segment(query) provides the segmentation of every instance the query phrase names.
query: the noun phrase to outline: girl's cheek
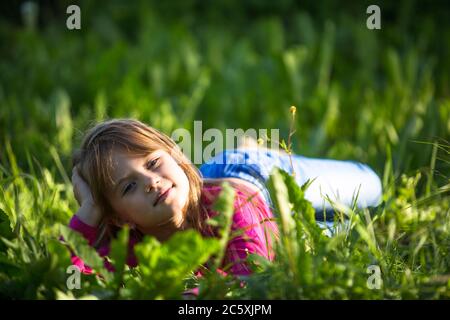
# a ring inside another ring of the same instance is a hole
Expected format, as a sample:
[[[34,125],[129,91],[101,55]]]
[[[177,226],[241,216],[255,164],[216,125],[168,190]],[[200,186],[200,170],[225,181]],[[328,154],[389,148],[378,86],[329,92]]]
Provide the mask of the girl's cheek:
[[[121,211],[125,213],[128,213],[128,211],[132,210],[133,204],[132,198],[129,195],[128,197],[122,198],[118,201],[120,201],[120,206],[122,210]]]

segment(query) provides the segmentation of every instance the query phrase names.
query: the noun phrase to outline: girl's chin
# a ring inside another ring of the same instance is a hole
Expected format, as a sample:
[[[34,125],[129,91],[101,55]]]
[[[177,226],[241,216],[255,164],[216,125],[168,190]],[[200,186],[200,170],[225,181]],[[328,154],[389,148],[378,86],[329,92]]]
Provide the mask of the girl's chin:
[[[178,215],[180,214],[175,214],[172,210],[168,210],[167,212],[162,213],[157,221],[154,220],[156,219],[152,219],[152,221],[148,221],[141,224],[142,227],[148,229],[155,229],[161,227],[167,227],[171,224],[177,225],[176,224],[176,222],[181,219],[177,218],[182,216]],[[154,213],[150,214],[154,217]]]
[[[163,241],[169,238],[174,232],[179,231],[183,227],[184,223],[184,219],[178,220],[173,218],[169,218],[157,223],[148,224],[148,225],[144,224],[136,228],[141,232],[146,235],[150,235],[156,237],[159,241]]]

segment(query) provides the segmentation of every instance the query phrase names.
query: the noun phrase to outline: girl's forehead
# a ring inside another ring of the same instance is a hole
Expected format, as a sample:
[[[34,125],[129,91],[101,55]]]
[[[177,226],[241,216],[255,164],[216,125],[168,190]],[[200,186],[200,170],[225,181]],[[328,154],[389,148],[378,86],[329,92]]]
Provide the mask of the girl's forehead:
[[[136,162],[137,162],[143,158],[146,157],[146,154],[138,154],[134,153],[124,150],[119,150],[112,152],[111,156],[112,168],[112,169],[123,166],[131,165]]]
[[[145,148],[143,147],[138,149],[134,149],[121,146],[119,147],[116,146],[111,149],[111,155],[116,158],[120,158],[122,160],[133,160],[135,159],[144,157],[152,153],[158,149],[156,149],[148,146]]]
[[[131,166],[138,165],[145,159],[153,155],[163,155],[166,153],[162,150],[153,150],[155,151],[150,150],[146,152],[139,153],[130,151],[123,149],[119,149],[112,152],[111,157],[111,165],[112,163],[111,169],[115,170],[116,169],[123,169],[123,167],[127,167]]]

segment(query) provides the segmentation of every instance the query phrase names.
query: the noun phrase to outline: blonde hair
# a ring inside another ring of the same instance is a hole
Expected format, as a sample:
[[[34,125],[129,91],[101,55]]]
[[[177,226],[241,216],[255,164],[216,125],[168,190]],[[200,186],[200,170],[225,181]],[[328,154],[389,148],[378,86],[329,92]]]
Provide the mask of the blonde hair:
[[[134,155],[143,156],[157,150],[164,150],[170,154],[186,174],[189,182],[189,191],[188,200],[182,217],[187,220],[192,227],[200,232],[206,228],[207,213],[201,204],[201,194],[203,186],[202,177],[198,170],[181,151],[173,140],[163,133],[137,120],[129,119],[115,119],[99,123],[87,131],[81,144],[81,148],[73,154],[73,165],[78,166],[81,176],[90,186],[94,200],[98,207],[103,217],[97,239],[94,245],[98,247],[111,236],[114,226],[111,219],[116,215],[108,200],[106,193],[113,183],[111,172],[113,168],[112,155],[118,148],[126,151]]]

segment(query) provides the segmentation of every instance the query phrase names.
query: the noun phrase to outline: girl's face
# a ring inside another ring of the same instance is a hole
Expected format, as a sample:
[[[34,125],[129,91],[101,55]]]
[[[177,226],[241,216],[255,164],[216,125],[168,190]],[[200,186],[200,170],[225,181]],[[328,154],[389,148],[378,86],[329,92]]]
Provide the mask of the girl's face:
[[[112,155],[113,167],[112,176],[114,183],[107,195],[112,207],[122,221],[133,224],[144,233],[150,233],[162,225],[180,227],[184,221],[183,212],[188,201],[189,187],[189,182],[185,173],[170,154],[162,150],[157,150],[145,156],[139,156],[131,155],[122,151],[117,151]]]

